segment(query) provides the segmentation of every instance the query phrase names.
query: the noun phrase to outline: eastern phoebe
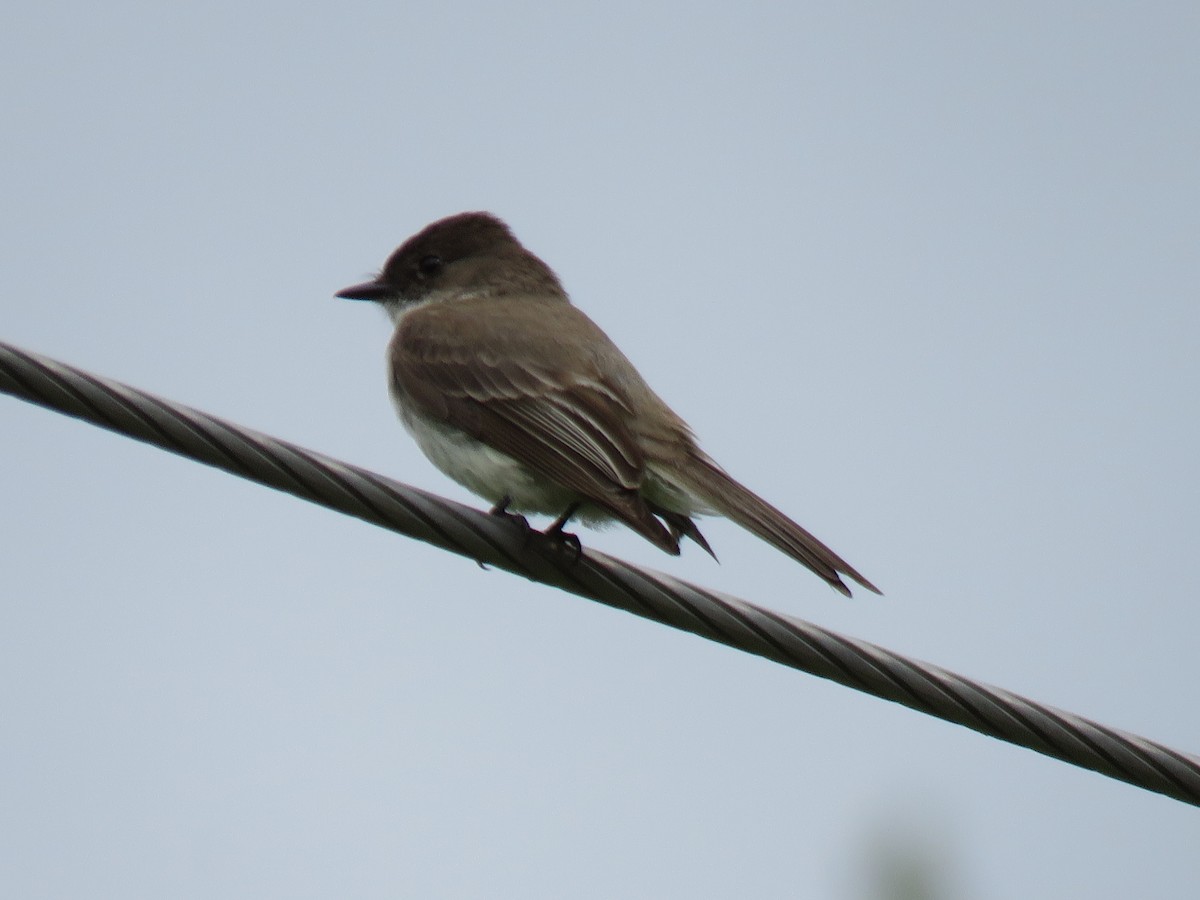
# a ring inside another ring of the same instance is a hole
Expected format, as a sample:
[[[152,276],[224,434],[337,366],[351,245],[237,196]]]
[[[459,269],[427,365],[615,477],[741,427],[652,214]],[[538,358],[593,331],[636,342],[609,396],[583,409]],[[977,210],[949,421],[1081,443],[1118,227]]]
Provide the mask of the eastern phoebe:
[[[337,297],[379,302],[396,327],[388,350],[391,397],[401,420],[428,458],[443,472],[494,505],[493,512],[515,511],[559,516],[548,532],[559,535],[572,514],[594,524],[618,519],[668,553],[678,555],[680,538],[688,537],[712,554],[691,516],[721,513],[811,569],[838,591],[851,595],[839,572],[878,594],[873,585],[813,535],[734,480],[699,448],[686,424],[652,390],[606,334],[571,303],[558,278],[543,261],[523,247],[504,223],[488,213],[468,212],[435,222],[399,246],[376,279],[337,291]]]

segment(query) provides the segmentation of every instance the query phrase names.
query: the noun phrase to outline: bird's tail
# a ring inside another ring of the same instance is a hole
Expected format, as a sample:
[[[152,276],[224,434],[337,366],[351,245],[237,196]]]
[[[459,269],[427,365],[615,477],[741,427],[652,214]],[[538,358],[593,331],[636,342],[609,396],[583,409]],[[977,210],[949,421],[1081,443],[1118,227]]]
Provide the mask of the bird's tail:
[[[732,478],[713,461],[700,451],[692,451],[683,472],[674,473],[675,480],[690,494],[718,514],[723,515],[803,564],[841,593],[850,596],[851,592],[838,574],[844,574],[865,588],[877,594],[882,593],[855,569],[805,529]]]
[[[658,509],[653,510],[638,493],[631,491],[615,497],[609,497],[601,504],[628,526],[667,553],[676,556],[680,555],[679,538],[689,532],[668,519],[667,526],[656,516]]]

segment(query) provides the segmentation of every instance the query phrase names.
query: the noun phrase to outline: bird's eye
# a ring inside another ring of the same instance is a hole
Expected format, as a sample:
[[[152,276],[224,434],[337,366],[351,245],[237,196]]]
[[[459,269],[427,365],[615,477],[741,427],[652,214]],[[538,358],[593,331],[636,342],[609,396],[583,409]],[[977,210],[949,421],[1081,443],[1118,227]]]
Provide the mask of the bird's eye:
[[[439,273],[443,267],[443,262],[440,256],[434,255],[426,255],[419,260],[418,267],[420,272],[423,276],[430,277]]]

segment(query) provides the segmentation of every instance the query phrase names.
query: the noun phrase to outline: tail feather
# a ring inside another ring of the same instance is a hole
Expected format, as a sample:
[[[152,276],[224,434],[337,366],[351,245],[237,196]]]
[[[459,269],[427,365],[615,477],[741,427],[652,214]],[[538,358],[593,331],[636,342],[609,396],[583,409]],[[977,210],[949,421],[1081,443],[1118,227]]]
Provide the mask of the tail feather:
[[[653,514],[666,522],[672,537],[678,541],[680,537],[687,537],[699,546],[715,560],[717,560],[717,556],[696,525],[693,519],[682,513],[676,512],[647,501],[647,505]]]
[[[691,457],[682,487],[718,512],[803,564],[841,593],[851,597],[851,592],[838,574],[844,574],[869,591],[880,594],[879,589],[808,531],[729,476],[713,461],[700,452]]]
[[[609,497],[601,504],[628,526],[667,553],[676,556],[680,555],[679,538],[680,534],[692,535],[685,530],[677,529],[676,523],[669,520],[666,526],[659,520],[644,499],[634,492],[629,492],[615,497]],[[702,536],[699,541],[703,544]]]

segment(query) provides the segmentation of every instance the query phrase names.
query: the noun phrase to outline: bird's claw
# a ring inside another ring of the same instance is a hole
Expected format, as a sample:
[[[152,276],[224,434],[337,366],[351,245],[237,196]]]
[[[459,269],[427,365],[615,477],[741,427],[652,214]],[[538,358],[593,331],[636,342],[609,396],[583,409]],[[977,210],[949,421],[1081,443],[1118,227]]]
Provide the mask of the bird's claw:
[[[511,496],[505,495],[489,510],[490,514],[518,524],[521,528],[525,536],[525,546],[528,545],[529,537],[534,530],[524,515],[517,513],[509,512],[508,508],[512,501]]]

